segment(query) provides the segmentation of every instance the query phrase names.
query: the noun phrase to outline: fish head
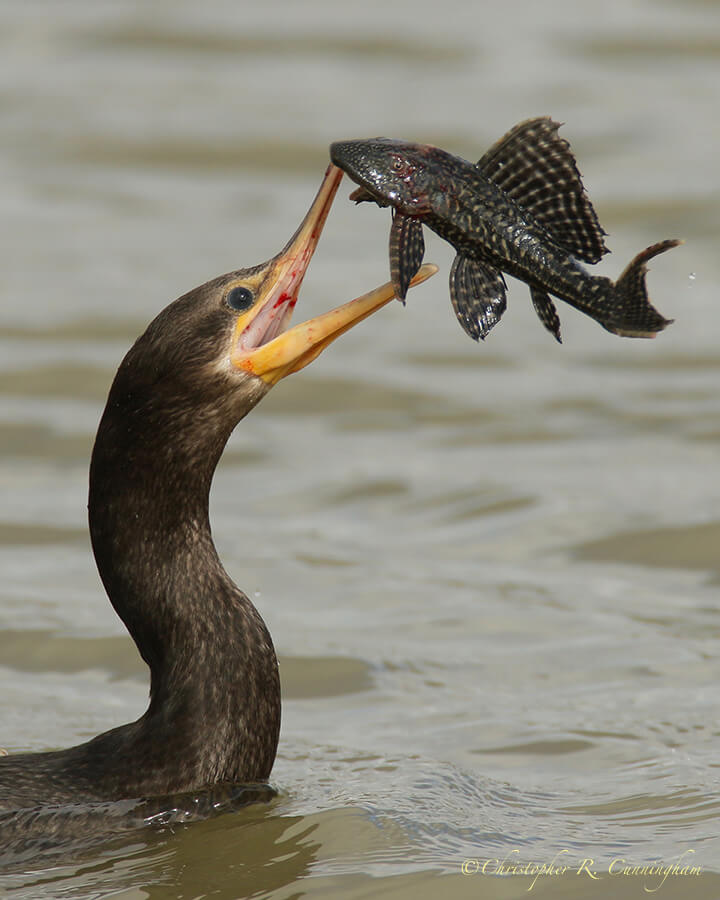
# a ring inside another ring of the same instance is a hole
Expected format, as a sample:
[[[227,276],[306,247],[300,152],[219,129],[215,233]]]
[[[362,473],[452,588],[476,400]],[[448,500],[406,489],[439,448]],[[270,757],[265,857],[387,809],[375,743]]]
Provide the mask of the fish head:
[[[381,206],[389,205],[405,216],[420,217],[431,212],[432,192],[438,188],[439,155],[446,155],[436,147],[384,138],[342,141],[331,144],[330,153],[333,163],[347,173],[363,189],[354,195],[359,200],[372,198]]]

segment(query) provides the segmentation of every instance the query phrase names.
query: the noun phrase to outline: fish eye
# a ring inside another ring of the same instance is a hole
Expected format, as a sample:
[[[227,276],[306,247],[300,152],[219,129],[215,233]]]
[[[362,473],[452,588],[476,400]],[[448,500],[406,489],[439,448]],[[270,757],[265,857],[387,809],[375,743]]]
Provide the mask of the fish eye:
[[[255,298],[253,293],[249,288],[242,286],[236,286],[229,291],[225,298],[225,300],[229,307],[236,311],[245,311],[251,307]]]

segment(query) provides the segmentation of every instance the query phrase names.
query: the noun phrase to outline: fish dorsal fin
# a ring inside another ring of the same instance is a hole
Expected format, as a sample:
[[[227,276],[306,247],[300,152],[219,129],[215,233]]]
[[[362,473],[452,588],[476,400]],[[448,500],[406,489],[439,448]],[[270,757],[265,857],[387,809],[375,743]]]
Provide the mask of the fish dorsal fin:
[[[518,205],[532,214],[535,220],[546,228],[560,245],[579,258],[589,263],[597,263],[608,250],[604,242],[604,232],[585,190],[569,143],[558,135],[560,124],[546,116],[521,122],[513,128],[487,151],[477,164],[478,169]]]

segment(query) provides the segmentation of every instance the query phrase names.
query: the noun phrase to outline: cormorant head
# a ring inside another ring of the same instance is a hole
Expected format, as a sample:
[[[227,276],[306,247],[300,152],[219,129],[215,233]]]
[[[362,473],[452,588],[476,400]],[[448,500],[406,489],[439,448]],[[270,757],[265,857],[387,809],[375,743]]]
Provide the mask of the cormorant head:
[[[137,417],[139,426],[147,430],[152,420],[177,432],[188,422],[211,425],[221,420],[231,428],[283,377],[299,370],[316,358],[335,338],[394,298],[393,287],[389,283],[351,302],[294,327],[288,327],[303,278],[316,246],[343,173],[331,165],[307,214],[286,247],[266,263],[222,275],[178,298],[157,316],[127,354],[112,386],[108,407],[115,406],[129,430]],[[414,282],[424,281],[437,269],[426,265],[418,274]]]

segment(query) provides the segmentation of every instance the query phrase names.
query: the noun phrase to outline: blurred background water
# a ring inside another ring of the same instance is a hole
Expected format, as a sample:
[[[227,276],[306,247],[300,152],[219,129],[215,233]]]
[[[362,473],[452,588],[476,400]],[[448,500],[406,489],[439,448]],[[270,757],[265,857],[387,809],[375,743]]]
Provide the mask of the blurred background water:
[[[663,877],[610,875],[610,862],[693,864],[703,875],[666,878],[662,897],[720,895],[718,676],[720,361],[718,148],[720,140],[720,4],[709,0],[507,3],[289,3],[4,0],[0,8],[0,492],[0,744],[12,751],[67,746],[143,713],[147,673],[98,583],[86,534],[86,472],[94,432],[114,370],[134,337],[167,301],[217,274],[265,260],[286,243],[323,177],[330,140],[379,134],[433,143],[473,160],[518,120],[543,113],[562,121],[613,252],[596,270],[615,278],[635,253],[661,238],[685,237],[687,245],[654,261],[648,282],[655,304],[676,323],[654,342],[619,340],[561,302],[562,347],[538,324],[525,286],[511,283],[506,316],[482,346],[468,341],[453,319],[446,282],[453,251],[429,234],[426,258],[441,266],[440,275],[350,333],[305,372],[281,384],[237,430],[217,473],[212,502],[213,531],[227,568],[260,608],[280,651],[285,705],[273,803],[183,828],[143,830],[75,858],[0,877],[0,893],[12,897],[521,897],[640,897]],[[387,279],[388,212],[347,202],[344,183],[303,289],[297,317],[317,314]],[[499,877],[488,860],[548,864],[558,854],[569,866],[566,877]],[[576,872],[591,858],[597,879]]]

